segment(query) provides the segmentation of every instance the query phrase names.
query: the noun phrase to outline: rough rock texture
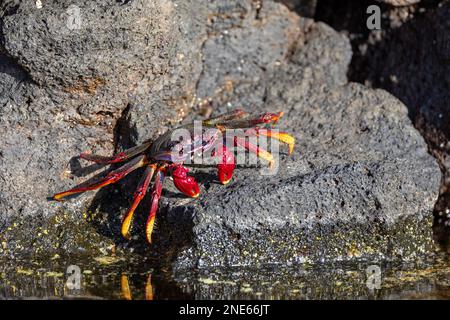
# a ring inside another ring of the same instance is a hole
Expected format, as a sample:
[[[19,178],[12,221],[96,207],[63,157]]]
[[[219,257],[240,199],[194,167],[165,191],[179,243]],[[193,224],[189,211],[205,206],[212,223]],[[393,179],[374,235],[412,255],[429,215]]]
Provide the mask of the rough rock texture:
[[[448,146],[450,128],[447,120],[449,112],[450,59],[450,23],[448,18],[450,14],[450,2],[445,1],[438,7],[425,13],[414,19],[401,25],[401,27],[390,30],[381,41],[375,42],[367,49],[365,55],[354,62],[354,68],[358,69],[359,81],[369,83],[375,87],[380,87],[388,91],[400,99],[408,108],[411,117],[419,129],[423,130],[424,135],[434,149],[440,148],[443,152]],[[437,139],[436,130],[446,141],[431,141]],[[406,56],[400,53],[409,52]],[[446,161],[444,156],[441,162]]]
[[[270,1],[241,1],[213,2],[204,7],[199,1],[135,1],[123,2],[77,3],[86,25],[67,31],[69,1],[56,1],[39,9],[32,2],[16,5],[12,0],[2,4],[0,74],[1,83],[0,133],[4,138],[0,143],[0,211],[2,252],[12,256],[23,252],[42,253],[50,250],[75,251],[105,249],[112,243],[121,244],[119,232],[120,216],[128,206],[131,186],[139,174],[128,177],[119,188],[109,187],[95,194],[89,193],[63,205],[46,202],[45,197],[86,178],[67,179],[64,172],[71,157],[85,150],[107,154],[112,150],[130,147],[175,125],[181,119],[189,121],[199,116],[190,109],[201,112],[211,109],[218,113],[238,107],[254,112],[284,110],[286,115],[279,125],[296,136],[298,143],[295,153],[290,158],[282,154],[276,175],[262,175],[256,168],[239,168],[232,183],[226,187],[216,184],[211,170],[197,170],[202,184],[202,197],[194,201],[181,197],[167,182],[151,251],[145,246],[142,253],[154,252],[176,262],[175,267],[243,265],[365,258],[414,258],[431,250],[430,213],[437,196],[440,176],[439,168],[427,151],[424,141],[411,125],[404,105],[386,92],[347,82],[346,71],[352,55],[348,38],[324,24],[300,17],[282,4]],[[127,251],[143,247],[139,237],[125,246]],[[75,175],[81,175],[78,160],[72,159],[69,165]],[[138,215],[148,212],[145,201]]]
[[[431,248],[431,210],[436,199],[440,180],[440,172],[434,159],[430,157],[423,139],[410,123],[405,105],[384,91],[369,90],[358,84],[347,84],[345,75],[351,54],[348,40],[325,25],[295,16],[279,6],[265,4],[256,19],[251,15],[242,22],[245,27],[237,29],[226,29],[206,41],[203,50],[204,68],[197,87],[197,95],[219,112],[239,106],[252,111],[273,110],[286,110],[287,114],[281,125],[283,129],[294,133],[299,144],[292,158],[283,156],[277,175],[264,176],[254,169],[237,170],[233,183],[225,188],[216,184],[207,184],[200,201],[168,209],[169,220],[179,216],[193,216],[192,244],[178,257],[177,266],[245,265],[263,263],[285,263],[361,257],[370,258],[414,258],[418,252],[425,252]],[[267,53],[270,46],[278,49]]]
[[[397,23],[391,23],[389,28],[383,31],[382,36],[370,38],[366,44],[359,46],[358,54],[352,63],[350,75],[351,79],[376,88],[383,88],[395,96],[405,104],[414,125],[424,137],[429,147],[430,152],[436,157],[444,174],[440,190],[441,196],[435,208],[435,212],[437,219],[435,225],[435,236],[445,245],[450,244],[450,218],[448,211],[450,200],[450,157],[450,128],[448,119],[450,118],[450,20],[450,1],[435,1],[428,3],[428,7],[420,7],[405,15],[405,19],[397,19]]]
[[[117,122],[124,112],[136,104],[150,109],[160,102],[153,112],[160,117],[146,123],[149,128],[161,128],[165,123],[180,120],[180,114],[191,107],[195,85],[193,81],[201,71],[199,50],[206,34],[206,10],[196,1],[134,1],[123,3],[112,1],[61,1],[43,2],[42,8],[38,8],[34,1],[6,1],[1,4],[0,19],[0,136],[0,222],[1,238],[5,252],[15,252],[60,249],[71,251],[91,247],[102,247],[101,240],[84,220],[84,209],[95,194],[90,193],[62,205],[47,201],[47,197],[86,179],[68,174],[66,170],[71,169],[77,174],[80,163],[72,157],[83,151],[110,154],[115,149]],[[91,242],[93,234],[96,240]]]
[[[304,17],[313,18],[315,14],[317,4],[317,0],[278,0],[278,2],[280,2],[287,6],[290,10],[297,12],[300,16]]]

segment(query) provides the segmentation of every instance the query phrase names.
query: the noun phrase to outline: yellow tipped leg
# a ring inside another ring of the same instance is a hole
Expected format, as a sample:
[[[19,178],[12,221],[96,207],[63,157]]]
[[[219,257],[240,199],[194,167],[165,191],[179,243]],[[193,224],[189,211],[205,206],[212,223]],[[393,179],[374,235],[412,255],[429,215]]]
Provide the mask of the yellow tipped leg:
[[[295,138],[287,133],[275,131],[267,129],[250,129],[248,132],[249,135],[266,136],[275,139],[284,143],[288,145],[289,154],[292,154],[295,144]]]
[[[293,153],[294,147],[294,142],[293,144],[289,144],[289,151],[288,151],[290,155]]]
[[[287,144],[289,149],[289,154],[292,154],[295,144],[295,138],[287,133],[279,132],[269,136],[278,140],[282,142]]]
[[[275,161],[272,154],[258,147],[257,154],[257,156],[267,161],[268,161],[270,166],[274,166],[273,165]]]
[[[235,137],[235,144],[236,146],[240,146],[253,153],[257,155],[258,157],[263,159],[269,162],[269,166],[272,168],[275,162],[273,155],[267,151],[249,142],[244,138],[239,137]]]
[[[146,239],[149,244],[153,243],[152,242],[152,234],[154,227],[157,210],[162,191],[162,187],[165,176],[164,171],[163,173],[164,168],[159,168],[157,173],[155,177],[155,183],[152,192],[152,196],[150,212],[146,225]]]
[[[121,233],[124,238],[128,240],[131,238],[130,232],[131,224],[135,209],[137,206],[136,204],[135,208],[132,209],[130,208],[125,217],[123,220],[121,228]]]
[[[132,160],[121,167],[115,170],[110,172],[102,179],[100,181],[89,184],[83,186],[79,186],[64,192],[58,193],[53,196],[53,200],[61,201],[65,197],[71,195],[101,188],[107,185],[117,182],[131,172],[141,167],[145,164],[146,159],[144,155],[137,157]]]
[[[156,169],[156,164],[152,164],[147,167],[141,180],[135,192],[133,202],[131,206],[127,212],[123,220],[121,230],[122,235],[124,238],[129,240],[131,238],[130,233],[131,226],[133,219],[134,213],[139,204],[144,197],[146,193],[151,180],[154,173]]]
[[[67,191],[55,194],[53,197],[54,200],[62,202],[65,200],[63,198],[70,195],[78,193],[80,193],[73,190],[69,190]],[[82,192],[81,190],[80,192]]]
[[[117,181],[119,180],[124,176],[120,177],[116,176],[118,175],[112,175],[110,174],[105,177],[105,179],[97,183],[83,187],[77,187],[64,192],[58,193],[53,196],[53,199],[57,201],[64,201],[63,198],[72,195],[84,192],[86,191],[95,190],[116,182]]]
[[[152,234],[154,227],[155,220],[156,214],[149,216],[146,226],[146,239],[149,244],[153,243],[152,242]]]

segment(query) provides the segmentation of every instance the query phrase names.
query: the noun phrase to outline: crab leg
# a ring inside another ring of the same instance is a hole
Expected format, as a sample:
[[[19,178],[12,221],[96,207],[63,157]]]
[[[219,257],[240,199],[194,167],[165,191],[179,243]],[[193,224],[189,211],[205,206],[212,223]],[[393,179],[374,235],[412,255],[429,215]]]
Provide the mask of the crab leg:
[[[268,124],[273,122],[275,124],[283,114],[283,111],[278,113],[265,113],[261,115],[254,118],[248,119],[240,119],[215,123],[216,127],[222,130],[229,129],[246,128],[250,128],[255,126],[259,124]]]
[[[145,151],[152,143],[148,141],[138,146],[133,147],[124,151],[120,152],[115,155],[111,156],[110,157],[87,153],[82,153],[79,157],[86,160],[101,164],[111,164],[125,161]]]
[[[143,154],[142,156],[137,157],[116,170],[110,172],[102,179],[100,181],[83,186],[79,186],[64,192],[58,193],[53,196],[53,199],[58,201],[67,196],[74,194],[80,193],[91,190],[94,190],[116,182],[118,181],[133,171],[145,165],[146,158]]]
[[[244,118],[248,116],[248,113],[242,110],[238,109],[230,112],[219,115],[215,117],[204,120],[203,123],[205,125],[212,125],[228,121],[233,120]]]
[[[271,167],[273,166],[275,161],[272,154],[265,150],[251,143],[246,139],[242,137],[235,137],[234,140],[234,144],[235,146],[239,146],[244,148],[248,151],[255,154],[259,157],[269,162],[269,166]]]
[[[295,142],[295,138],[287,133],[275,131],[268,129],[257,128],[253,128],[246,131],[246,135],[249,136],[265,136],[276,139],[277,140],[287,144],[289,148],[289,154],[292,154],[294,148]]]
[[[130,239],[130,233],[129,233],[134,214],[137,207],[147,192],[148,187],[156,169],[156,164],[151,164],[146,167],[144,174],[134,194],[133,201],[131,206],[128,210],[122,222],[121,232],[123,237],[126,239]]]
[[[151,244],[152,240],[151,239],[152,234],[159,201],[161,196],[162,191],[162,187],[165,176],[165,167],[160,167],[156,173],[154,186],[152,192],[151,204],[150,213],[147,220],[146,225],[146,238],[148,243]]]

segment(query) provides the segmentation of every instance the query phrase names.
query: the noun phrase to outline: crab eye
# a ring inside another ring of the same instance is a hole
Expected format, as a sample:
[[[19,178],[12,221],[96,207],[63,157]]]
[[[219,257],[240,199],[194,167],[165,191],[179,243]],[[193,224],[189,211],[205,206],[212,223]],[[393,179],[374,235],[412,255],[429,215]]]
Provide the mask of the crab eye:
[[[175,148],[179,143],[179,141],[171,141],[167,143],[167,147],[170,149],[175,149]]]

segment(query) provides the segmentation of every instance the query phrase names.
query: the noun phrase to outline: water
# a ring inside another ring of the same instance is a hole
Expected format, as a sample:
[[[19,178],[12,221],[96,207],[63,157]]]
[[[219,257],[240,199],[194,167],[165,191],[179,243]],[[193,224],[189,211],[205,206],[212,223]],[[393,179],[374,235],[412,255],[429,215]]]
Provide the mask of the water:
[[[181,271],[172,273],[167,269],[153,268],[151,262],[138,257],[128,259],[111,256],[93,258],[81,257],[55,257],[42,263],[35,261],[5,261],[0,264],[0,298],[7,299],[179,299],[450,299],[450,263],[446,254],[441,254],[429,259],[407,263],[371,263],[367,262],[306,265],[291,267],[282,267],[215,269],[185,272]],[[71,274],[67,272],[69,265],[76,265],[71,268],[81,273]]]

